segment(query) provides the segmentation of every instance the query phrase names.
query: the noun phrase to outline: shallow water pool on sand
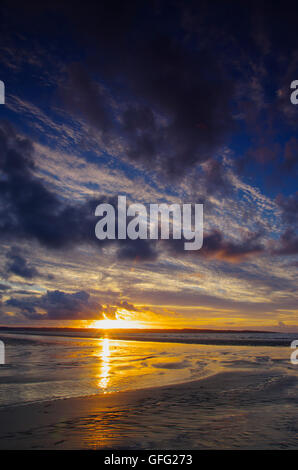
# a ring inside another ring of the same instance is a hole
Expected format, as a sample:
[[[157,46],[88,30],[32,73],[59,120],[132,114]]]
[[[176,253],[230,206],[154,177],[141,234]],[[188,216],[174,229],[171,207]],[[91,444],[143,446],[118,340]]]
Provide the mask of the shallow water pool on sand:
[[[274,380],[276,374],[280,375],[297,374],[298,368],[290,363],[290,348],[282,347],[246,346],[224,346],[160,342],[116,340],[106,337],[102,339],[89,339],[5,334],[0,336],[5,343],[6,355],[6,364],[0,368],[0,406],[74,397],[175,384],[192,381],[224,371],[240,370],[244,371],[255,370],[269,374],[268,379]]]

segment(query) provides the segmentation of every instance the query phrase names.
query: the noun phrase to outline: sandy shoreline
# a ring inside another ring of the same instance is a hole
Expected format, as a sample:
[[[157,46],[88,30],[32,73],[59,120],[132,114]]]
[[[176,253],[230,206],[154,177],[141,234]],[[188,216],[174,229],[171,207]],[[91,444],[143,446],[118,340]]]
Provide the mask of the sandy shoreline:
[[[287,397],[297,382],[296,376],[283,377],[277,373],[272,377],[257,371],[237,371],[220,373],[194,382],[172,386],[114,393],[97,396],[63,399],[39,403],[7,407],[0,410],[0,449],[7,449],[141,449],[152,449],[165,448],[169,449],[252,448],[298,448],[296,433],[292,437],[283,407],[284,393]],[[292,410],[287,405],[288,419],[297,422],[297,412],[294,401]],[[270,443],[266,439],[270,434]]]

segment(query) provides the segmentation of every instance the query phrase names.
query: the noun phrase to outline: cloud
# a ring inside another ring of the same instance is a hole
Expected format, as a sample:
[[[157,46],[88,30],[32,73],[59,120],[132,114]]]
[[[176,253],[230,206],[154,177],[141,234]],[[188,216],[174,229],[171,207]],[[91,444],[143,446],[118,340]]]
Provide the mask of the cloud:
[[[67,84],[63,89],[62,96],[67,107],[73,112],[80,114],[84,117],[88,117],[90,124],[101,131],[104,136],[107,136],[111,131],[116,129],[111,109],[111,102],[110,104],[105,88],[91,79],[86,68],[77,63],[73,63],[68,68],[67,73],[68,79]]]
[[[95,236],[95,226],[98,219],[94,216],[96,206],[100,203],[109,203],[116,207],[117,198],[100,195],[96,198],[90,198],[81,203],[72,204],[64,200],[48,188],[43,180],[35,175],[34,168],[34,152],[32,142],[28,139],[20,137],[12,126],[4,122],[0,126],[0,145],[1,151],[0,170],[2,174],[2,179],[0,189],[1,202],[0,207],[0,225],[2,238],[24,241],[24,240],[37,241],[48,249],[60,249],[82,244],[86,244],[101,248],[112,242],[111,240],[99,241]],[[140,240],[132,241],[128,239],[116,241],[119,259],[127,259],[152,260],[156,258],[156,254],[150,244],[146,241]],[[30,269],[26,262],[20,255],[11,251],[9,255],[11,259],[6,266],[9,272],[29,278],[34,277],[37,273],[34,269]]]
[[[206,258],[215,259],[231,263],[239,263],[245,261],[250,257],[264,253],[265,249],[260,241],[261,233],[251,233],[245,236],[242,240],[237,242],[225,239],[222,233],[218,230],[214,230],[204,234],[203,241],[203,247],[196,252],[191,252],[192,256],[201,256]],[[169,252],[173,255],[189,255],[190,253],[184,250],[184,240],[169,240],[167,247]]]
[[[100,200],[89,199],[81,204],[72,205],[64,201],[47,187],[41,178],[37,177],[34,172],[33,146],[30,140],[19,136],[11,125],[3,122],[0,127],[0,142],[1,154],[0,167],[2,178],[0,189],[1,200],[0,213],[1,236],[24,240],[25,239],[36,240],[41,244],[49,248],[60,248],[80,243],[93,243],[97,241],[94,234],[96,219],[94,215],[96,205],[100,202],[115,202],[112,198],[107,199],[102,195]]]
[[[276,202],[282,212],[282,218],[284,222],[288,225],[293,225],[293,226],[297,225],[298,221],[297,209],[298,205],[298,190],[297,192],[287,197],[286,197],[281,194],[279,194],[276,198]]]
[[[287,170],[291,171],[295,170],[295,168],[298,162],[298,139],[297,139],[293,137],[285,144],[284,157],[284,166]]]
[[[60,92],[69,111],[87,122],[92,130],[100,133],[105,140],[120,141],[125,155],[131,160],[144,164],[150,168],[155,167],[168,177],[178,177],[198,163],[210,159],[219,147],[224,143],[234,125],[230,104],[234,91],[233,83],[224,71],[220,61],[214,61],[210,56],[210,51],[197,47],[195,51],[187,40],[181,42],[174,34],[164,34],[162,26],[162,18],[155,16],[156,27],[153,31],[140,29],[124,11],[123,18],[116,20],[110,4],[94,5],[87,11],[74,8],[71,13],[76,39],[86,51],[87,58],[85,63],[74,63],[67,66],[66,80],[60,83]],[[130,7],[136,13],[139,9],[137,4],[133,3]],[[117,9],[119,17],[119,3]]]
[[[64,204],[60,198],[46,187],[42,180],[35,175],[34,171],[33,148],[31,141],[17,135],[13,127],[3,122],[0,128],[0,144],[1,152],[0,169],[2,176],[0,191],[1,200],[0,213],[1,236],[17,238],[22,240],[27,239],[35,240],[50,248],[57,248],[84,241],[91,240],[91,215],[90,200],[84,205],[76,207]]]
[[[199,182],[202,186],[201,190],[205,187],[207,194],[213,194],[213,195],[217,193],[226,196],[231,195],[233,187],[229,178],[229,174],[228,170],[223,163],[215,159],[209,159],[204,166],[204,172],[202,180],[199,180]]]
[[[0,290],[3,291],[10,290],[11,287],[7,285],[3,284],[0,284]]]
[[[272,254],[283,255],[294,255],[298,254],[298,237],[294,230],[288,228],[282,235],[279,240],[275,245],[275,247],[272,252],[274,253]]]
[[[59,290],[48,291],[44,294],[40,296],[32,295],[31,296],[15,297],[11,296],[5,303],[5,307],[16,309],[19,312],[27,319],[32,320],[100,320],[105,318],[112,319],[116,319],[118,309],[124,309],[130,312],[134,312],[138,310],[134,305],[122,300],[117,300],[111,304],[101,304],[97,298],[93,297],[87,292],[83,290],[69,293]]]
[[[32,296],[18,299],[16,298],[11,298],[5,302],[6,306],[18,309],[27,319],[34,320],[42,319],[43,320],[74,320],[97,319],[101,319],[101,305],[91,299],[89,294],[84,291],[79,291],[72,293],[68,293],[58,290],[53,291],[49,291],[45,294],[39,297]]]
[[[205,237],[202,252],[203,256],[214,258],[224,261],[233,262],[237,263],[245,260],[251,256],[258,255],[264,252],[264,248],[260,242],[260,233],[254,233],[247,235],[241,242],[236,242],[225,240],[219,231],[216,230]]]
[[[123,241],[125,243],[118,242],[120,243],[120,247],[117,254],[120,260],[132,260],[136,262],[141,261],[155,261],[158,257],[158,253],[156,249],[156,243],[153,241],[140,239],[134,240],[127,239]]]
[[[39,275],[38,270],[34,267],[30,266],[26,260],[21,254],[19,249],[14,246],[9,251],[6,255],[6,257],[8,260],[5,266],[5,274],[13,274],[26,279],[32,279]]]

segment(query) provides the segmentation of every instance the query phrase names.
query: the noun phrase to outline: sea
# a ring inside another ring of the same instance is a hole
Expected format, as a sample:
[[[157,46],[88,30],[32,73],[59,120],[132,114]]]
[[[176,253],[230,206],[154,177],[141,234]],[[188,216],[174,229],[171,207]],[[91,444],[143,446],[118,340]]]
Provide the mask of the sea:
[[[290,344],[298,338],[298,334],[270,332],[232,332],[156,330],[123,331],[82,329],[4,329],[0,330],[0,339],[5,345],[5,363],[0,366],[0,407],[4,407],[74,397],[82,397],[131,390],[135,390],[193,382],[222,372],[237,371],[243,373],[255,371],[264,375],[269,384],[280,378],[298,378],[298,364],[290,362],[293,351]]]

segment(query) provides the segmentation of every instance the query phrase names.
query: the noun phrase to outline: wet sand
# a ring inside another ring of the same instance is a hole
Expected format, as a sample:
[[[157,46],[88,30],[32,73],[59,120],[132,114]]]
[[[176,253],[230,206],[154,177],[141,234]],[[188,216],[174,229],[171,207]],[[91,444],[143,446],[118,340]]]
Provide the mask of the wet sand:
[[[277,370],[266,374],[259,371],[239,371],[225,372],[194,382],[172,386],[107,394],[88,397],[63,399],[25,405],[4,407],[0,409],[0,449],[180,449],[279,449],[298,448],[297,376],[291,375],[283,375]]]

